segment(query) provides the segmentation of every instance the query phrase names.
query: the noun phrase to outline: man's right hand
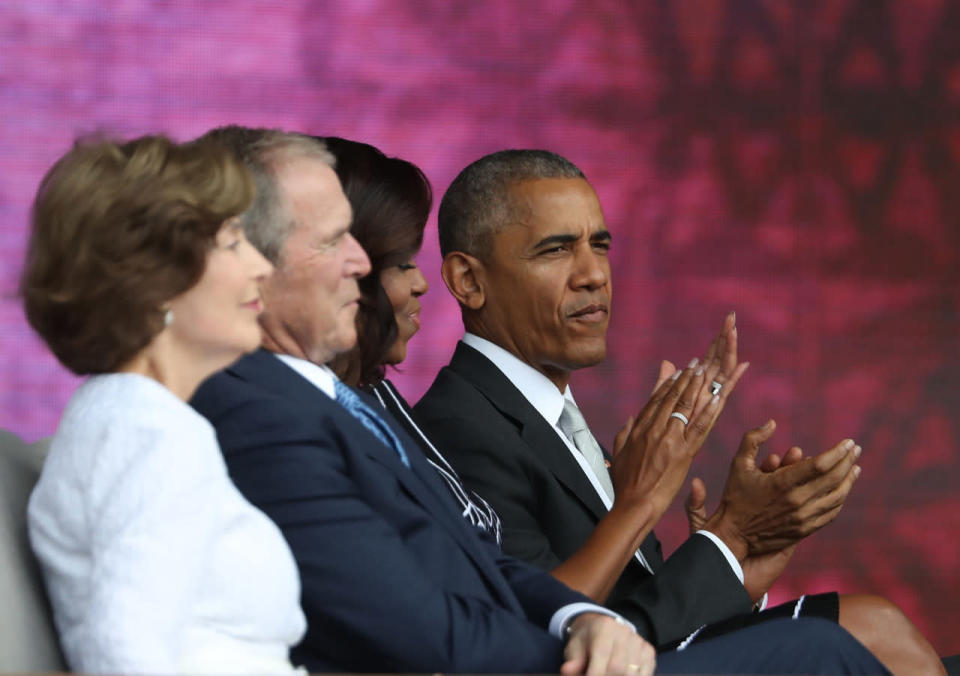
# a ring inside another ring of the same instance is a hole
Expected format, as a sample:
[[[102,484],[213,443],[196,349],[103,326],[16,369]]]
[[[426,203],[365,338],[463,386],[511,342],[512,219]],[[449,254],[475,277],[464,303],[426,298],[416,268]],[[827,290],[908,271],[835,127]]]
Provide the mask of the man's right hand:
[[[857,462],[861,449],[851,440],[845,440],[819,455],[767,472],[757,465],[756,458],[762,444],[772,436],[776,426],[772,420],[746,434],[732,463],[719,507],[703,527],[721,538],[741,562],[748,557],[776,552],[790,546],[824,526],[836,517],[860,472]]]
[[[564,653],[564,662],[561,667],[560,674],[586,674],[590,676],[601,676],[607,674],[623,674],[627,676],[652,676],[656,663],[656,652],[652,645],[637,634],[627,625],[617,621],[609,616],[596,613],[584,613],[574,618]]]

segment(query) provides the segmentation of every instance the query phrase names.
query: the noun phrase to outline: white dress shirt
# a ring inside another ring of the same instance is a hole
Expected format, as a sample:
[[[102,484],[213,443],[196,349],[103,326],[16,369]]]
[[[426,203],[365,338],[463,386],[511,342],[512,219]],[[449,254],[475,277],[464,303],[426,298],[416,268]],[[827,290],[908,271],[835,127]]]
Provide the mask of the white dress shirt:
[[[517,388],[530,403],[554,429],[561,441],[565,444],[608,510],[612,507],[612,502],[598,481],[593,471],[585,459],[559,427],[559,419],[563,411],[564,398],[575,401],[568,385],[562,394],[553,382],[544,375],[506,350],[487,340],[468,332],[462,337],[462,342],[478,351],[490,360]],[[723,541],[712,533],[701,529],[697,534],[705,536],[717,546],[742,584],[744,580],[742,568],[736,558]],[[635,553],[635,557],[647,570],[653,571],[639,549]]]
[[[336,401],[335,384],[337,377],[327,366],[318,365],[306,360],[287,355],[276,354],[275,356]],[[590,612],[607,615],[635,629],[632,624],[627,621],[618,614],[603,607],[592,603],[576,603],[563,606],[553,613],[549,624],[548,631],[558,638],[565,639],[566,628],[579,614]],[[420,449],[409,449],[420,454]]]
[[[29,539],[42,567],[65,657],[73,671],[92,673],[290,673],[289,647],[299,642],[307,627],[300,605],[300,583],[293,556],[274,522],[244,499],[230,480],[212,427],[206,420],[156,381],[133,373],[92,376],[77,389],[66,408],[28,507]]]

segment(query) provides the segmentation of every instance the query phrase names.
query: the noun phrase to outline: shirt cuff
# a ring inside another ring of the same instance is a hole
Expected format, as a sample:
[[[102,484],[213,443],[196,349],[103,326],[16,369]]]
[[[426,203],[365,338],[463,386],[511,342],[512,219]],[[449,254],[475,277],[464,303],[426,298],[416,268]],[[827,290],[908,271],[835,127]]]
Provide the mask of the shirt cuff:
[[[706,530],[698,530],[696,534],[705,536],[715,544],[724,556],[731,568],[742,584],[744,583],[744,574],[741,565],[731,551],[723,541],[713,533]]]
[[[755,611],[758,612],[765,610],[767,606],[768,600],[768,594],[765,592],[760,601],[757,602],[754,607]]]
[[[606,615],[613,618],[619,623],[627,625],[635,632],[635,626],[618,614],[606,608],[595,604],[584,602],[578,602],[563,606],[556,611],[551,618],[548,630],[550,634],[562,640],[566,640],[566,631],[571,622],[579,615],[585,613],[596,613]]]

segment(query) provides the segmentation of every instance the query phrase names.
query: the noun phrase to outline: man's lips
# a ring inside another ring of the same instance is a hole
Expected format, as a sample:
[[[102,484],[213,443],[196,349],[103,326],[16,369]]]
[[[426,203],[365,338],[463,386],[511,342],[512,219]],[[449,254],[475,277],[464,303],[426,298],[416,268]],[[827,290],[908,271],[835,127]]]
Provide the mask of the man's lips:
[[[577,319],[587,321],[602,321],[608,316],[608,307],[603,304],[591,304],[568,314],[569,318]]]

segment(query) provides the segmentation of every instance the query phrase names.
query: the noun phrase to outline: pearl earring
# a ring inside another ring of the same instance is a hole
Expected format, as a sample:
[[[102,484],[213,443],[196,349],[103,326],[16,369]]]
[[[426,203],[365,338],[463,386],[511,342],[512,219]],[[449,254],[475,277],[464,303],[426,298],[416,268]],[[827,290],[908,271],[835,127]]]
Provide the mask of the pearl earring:
[[[164,316],[164,325],[165,327],[169,326],[173,323],[174,319],[174,313],[172,309],[166,309]]]

